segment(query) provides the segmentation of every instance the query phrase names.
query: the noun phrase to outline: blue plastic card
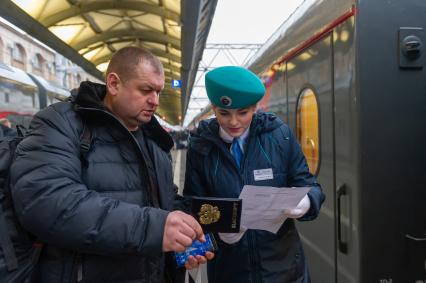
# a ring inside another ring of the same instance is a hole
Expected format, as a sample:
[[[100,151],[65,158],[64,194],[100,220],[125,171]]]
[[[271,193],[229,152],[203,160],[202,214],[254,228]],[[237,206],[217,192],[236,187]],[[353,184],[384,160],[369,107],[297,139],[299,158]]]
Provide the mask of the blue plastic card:
[[[206,241],[203,243],[197,240],[194,240],[191,246],[187,248],[184,252],[178,253],[175,252],[176,262],[179,267],[184,266],[185,263],[191,255],[195,257],[197,255],[199,255],[204,256],[207,251],[213,251],[217,248],[215,240],[212,234],[208,233],[209,234],[205,234]]]

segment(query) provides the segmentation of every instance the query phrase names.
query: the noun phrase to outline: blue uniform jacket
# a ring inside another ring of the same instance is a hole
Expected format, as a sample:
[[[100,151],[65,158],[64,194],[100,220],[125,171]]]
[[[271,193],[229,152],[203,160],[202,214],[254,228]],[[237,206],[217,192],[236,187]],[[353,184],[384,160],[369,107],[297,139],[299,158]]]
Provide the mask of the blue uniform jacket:
[[[253,118],[250,128],[250,132],[245,147],[245,153],[239,169],[226,145],[218,135],[219,127],[217,120],[212,119],[201,122],[196,132],[191,135],[187,158],[186,178],[184,190],[184,195],[207,196],[237,198],[244,185],[272,186],[277,187],[293,187],[310,186],[312,190],[308,194],[311,204],[310,210],[299,220],[303,221],[316,219],[325,196],[315,178],[309,171],[305,158],[297,141],[289,127],[273,114],[265,113],[256,113]],[[292,282],[310,282],[308,271],[298,233],[293,220],[288,218],[276,234],[260,230],[248,230],[240,241],[230,245],[218,240],[219,248],[214,259],[208,265],[208,275],[210,283],[277,282],[283,283]],[[274,179],[255,181],[253,170],[272,168]]]

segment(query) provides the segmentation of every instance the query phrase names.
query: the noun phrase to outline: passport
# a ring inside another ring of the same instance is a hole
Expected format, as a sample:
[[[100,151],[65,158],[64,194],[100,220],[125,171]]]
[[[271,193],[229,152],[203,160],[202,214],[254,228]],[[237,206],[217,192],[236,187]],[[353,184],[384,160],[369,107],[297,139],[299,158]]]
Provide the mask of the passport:
[[[197,197],[193,196],[191,200],[191,212],[194,217],[201,225],[205,233],[210,232],[233,233],[239,232],[240,228],[242,200],[237,198],[226,198],[204,197]]]

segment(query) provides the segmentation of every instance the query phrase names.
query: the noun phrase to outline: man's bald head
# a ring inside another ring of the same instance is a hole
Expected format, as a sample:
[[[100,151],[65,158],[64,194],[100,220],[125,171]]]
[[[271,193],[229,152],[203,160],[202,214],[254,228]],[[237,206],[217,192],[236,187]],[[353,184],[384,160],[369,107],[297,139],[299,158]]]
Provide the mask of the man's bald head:
[[[111,73],[115,73],[119,76],[122,81],[126,81],[130,79],[134,76],[136,68],[142,63],[151,65],[155,70],[159,74],[164,74],[163,65],[157,57],[147,50],[139,47],[126,47],[117,51],[112,57],[108,66],[106,73],[106,77]]]

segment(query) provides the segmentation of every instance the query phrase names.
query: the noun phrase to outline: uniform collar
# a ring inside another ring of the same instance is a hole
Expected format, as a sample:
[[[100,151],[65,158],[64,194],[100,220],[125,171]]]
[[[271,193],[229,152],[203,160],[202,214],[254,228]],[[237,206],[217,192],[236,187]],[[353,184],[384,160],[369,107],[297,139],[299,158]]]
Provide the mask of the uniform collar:
[[[219,135],[222,140],[227,143],[232,143],[234,138],[227,133],[221,126],[219,129]],[[249,128],[247,128],[244,132],[238,139],[239,145],[242,151],[244,152],[244,145],[247,138],[249,134]]]

